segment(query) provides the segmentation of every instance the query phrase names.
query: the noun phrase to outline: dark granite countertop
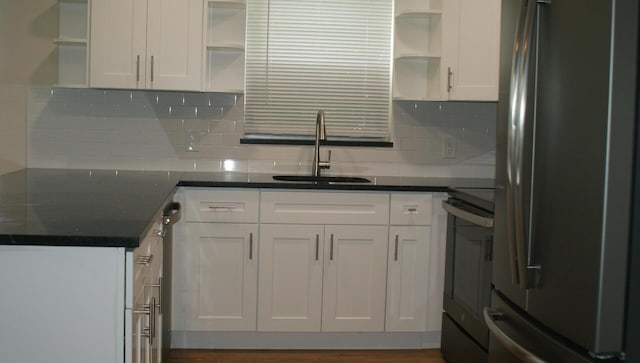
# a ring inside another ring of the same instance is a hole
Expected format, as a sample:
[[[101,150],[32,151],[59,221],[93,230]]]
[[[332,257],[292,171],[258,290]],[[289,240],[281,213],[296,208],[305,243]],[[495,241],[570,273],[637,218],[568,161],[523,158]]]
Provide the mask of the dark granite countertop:
[[[269,174],[184,172],[43,169],[25,169],[0,176],[0,245],[47,245],[58,246],[137,247],[141,239],[146,233],[155,214],[172,194],[176,186],[310,189],[447,192],[450,187],[492,188],[494,182],[490,179],[391,177],[367,177],[373,183],[361,184],[325,184],[275,181]]]

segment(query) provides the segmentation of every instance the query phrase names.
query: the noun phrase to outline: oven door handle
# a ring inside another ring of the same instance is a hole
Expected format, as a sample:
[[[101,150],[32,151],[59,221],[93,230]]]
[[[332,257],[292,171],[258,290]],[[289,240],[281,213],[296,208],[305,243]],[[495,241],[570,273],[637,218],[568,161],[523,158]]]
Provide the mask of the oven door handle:
[[[459,208],[450,203],[445,200],[441,202],[445,211],[453,215],[466,221],[482,227],[492,228],[494,223],[493,218],[486,217],[478,215],[473,213]]]

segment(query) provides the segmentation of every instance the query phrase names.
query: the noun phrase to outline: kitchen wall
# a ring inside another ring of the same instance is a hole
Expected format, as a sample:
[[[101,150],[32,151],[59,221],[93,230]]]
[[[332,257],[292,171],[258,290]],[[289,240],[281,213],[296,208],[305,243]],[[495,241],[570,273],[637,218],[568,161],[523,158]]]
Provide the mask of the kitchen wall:
[[[27,163],[29,167],[165,170],[187,170],[283,173],[309,173],[313,147],[307,146],[242,145],[239,141],[243,133],[243,95],[196,93],[88,89],[33,88],[28,92]],[[332,167],[329,173],[359,175],[449,176],[470,176],[493,177],[496,104],[489,102],[403,102],[394,102],[392,133],[393,148],[332,147]],[[454,137],[456,150],[455,158],[443,158],[443,139],[449,136]]]
[[[56,82],[57,66],[57,57],[51,34],[57,34],[58,21],[57,0],[34,0],[28,1],[0,0],[0,174],[23,168],[26,164],[26,138],[27,96],[29,87],[36,85],[48,85]]]

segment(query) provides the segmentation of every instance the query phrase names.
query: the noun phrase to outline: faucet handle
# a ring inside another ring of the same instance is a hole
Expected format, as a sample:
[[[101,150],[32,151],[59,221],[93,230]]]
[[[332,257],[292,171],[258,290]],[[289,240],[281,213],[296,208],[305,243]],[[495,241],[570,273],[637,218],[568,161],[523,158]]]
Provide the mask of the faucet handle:
[[[328,159],[325,161],[319,161],[319,168],[324,169],[330,169],[331,156],[332,150],[328,150]]]

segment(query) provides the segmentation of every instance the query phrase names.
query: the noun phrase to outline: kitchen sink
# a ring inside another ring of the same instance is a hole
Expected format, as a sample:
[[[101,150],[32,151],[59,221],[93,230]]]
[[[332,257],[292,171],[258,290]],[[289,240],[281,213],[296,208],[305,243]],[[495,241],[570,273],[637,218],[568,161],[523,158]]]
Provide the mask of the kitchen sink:
[[[360,177],[338,176],[321,176],[299,175],[275,175],[272,179],[280,181],[305,182],[328,183],[369,183],[372,182],[368,179]]]

